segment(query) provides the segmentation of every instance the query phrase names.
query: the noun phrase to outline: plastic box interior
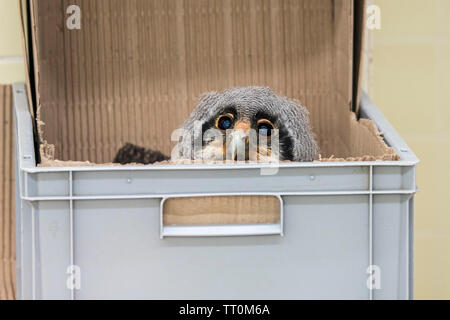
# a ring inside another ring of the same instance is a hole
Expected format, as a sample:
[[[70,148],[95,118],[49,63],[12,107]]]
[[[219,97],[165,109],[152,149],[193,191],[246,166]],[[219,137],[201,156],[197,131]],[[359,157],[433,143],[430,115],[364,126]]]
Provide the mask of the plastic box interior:
[[[32,124],[28,109],[24,85],[15,86],[15,111],[18,171],[17,176],[17,235],[18,291],[21,298],[56,299],[120,298],[251,299],[311,298],[412,299],[412,282],[413,196],[415,192],[415,156],[366,96],[362,101],[362,113],[372,119],[385,134],[386,141],[402,155],[401,161],[306,163],[281,164],[277,175],[260,175],[265,165],[217,165],[159,166],[37,167],[35,163]],[[235,195],[272,195],[280,198],[282,219],[277,225],[177,226],[168,228],[163,225],[163,203],[167,198],[221,196]],[[373,265],[381,269],[381,288],[368,290],[368,268]],[[79,290],[67,285],[71,265],[80,267],[81,285]]]

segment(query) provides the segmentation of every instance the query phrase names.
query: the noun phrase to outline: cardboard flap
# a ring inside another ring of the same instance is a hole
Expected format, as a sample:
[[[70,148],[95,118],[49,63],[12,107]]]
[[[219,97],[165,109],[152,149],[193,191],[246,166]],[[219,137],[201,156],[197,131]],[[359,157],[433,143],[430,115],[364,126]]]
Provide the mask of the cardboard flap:
[[[25,73],[27,85],[27,93],[30,110],[31,115],[34,119],[35,113],[33,107],[35,104],[35,100],[33,97],[35,92],[34,90],[34,81],[32,78],[32,74],[34,69],[33,64],[32,53],[33,47],[31,44],[32,39],[30,35],[31,26],[30,21],[28,6],[29,2],[26,0],[20,0],[16,3],[18,3],[20,15],[21,30],[22,42],[22,46],[25,63]]]
[[[2,125],[0,132],[0,224],[0,300],[7,299],[12,301],[16,296],[15,279],[15,195],[14,182],[15,178],[14,159],[13,109],[12,87],[8,85],[0,85],[0,122]]]
[[[37,109],[37,116],[43,161],[53,158],[101,163],[110,162],[119,148],[127,141],[169,154],[173,146],[170,140],[171,133],[183,123],[201,95],[209,91],[218,91],[235,86],[263,85],[271,87],[275,92],[298,100],[309,109],[313,125],[323,157],[350,157],[366,155],[366,148],[356,149],[347,145],[350,141],[350,112],[358,85],[354,83],[354,0],[348,0],[231,0],[227,1],[219,0],[77,0],[71,1],[31,0],[32,13]],[[67,10],[75,4],[79,10]],[[379,158],[383,154],[370,154]]]
[[[360,1],[356,0],[354,8],[355,12],[354,19],[354,50],[353,48],[354,56],[353,79],[353,110],[358,116],[359,114],[360,101],[361,91],[362,65],[365,40],[366,15],[367,0]]]

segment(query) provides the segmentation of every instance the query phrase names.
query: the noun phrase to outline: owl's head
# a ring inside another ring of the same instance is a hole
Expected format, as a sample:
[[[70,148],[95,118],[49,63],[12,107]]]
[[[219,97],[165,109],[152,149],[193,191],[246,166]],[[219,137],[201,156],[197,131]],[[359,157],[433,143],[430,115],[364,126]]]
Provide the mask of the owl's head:
[[[181,129],[177,144],[172,155],[172,159],[211,160],[240,160],[263,161],[285,160],[298,161],[312,161],[317,158],[318,148],[309,124],[308,111],[293,100],[278,96],[266,87],[246,87],[242,88],[232,88],[221,93],[211,92],[204,95]]]

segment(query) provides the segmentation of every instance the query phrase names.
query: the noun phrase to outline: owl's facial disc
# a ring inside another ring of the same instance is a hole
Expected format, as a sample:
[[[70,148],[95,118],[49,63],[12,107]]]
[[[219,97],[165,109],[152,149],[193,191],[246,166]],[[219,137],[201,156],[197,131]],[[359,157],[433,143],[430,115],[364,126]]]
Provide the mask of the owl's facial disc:
[[[204,140],[203,155],[207,154],[206,159],[213,157],[215,159],[218,157],[228,160],[241,161],[264,161],[267,159],[271,161],[276,161],[279,154],[278,149],[278,144],[275,144],[275,150],[272,150],[274,146],[274,139],[278,139],[278,130],[274,124],[278,119],[264,112],[259,112],[252,116],[240,116],[234,107],[230,107],[222,111],[222,113],[205,123],[203,127],[203,133],[209,128],[214,127],[222,135],[223,139],[217,137],[212,140],[208,139]],[[212,151],[213,155],[209,155]]]

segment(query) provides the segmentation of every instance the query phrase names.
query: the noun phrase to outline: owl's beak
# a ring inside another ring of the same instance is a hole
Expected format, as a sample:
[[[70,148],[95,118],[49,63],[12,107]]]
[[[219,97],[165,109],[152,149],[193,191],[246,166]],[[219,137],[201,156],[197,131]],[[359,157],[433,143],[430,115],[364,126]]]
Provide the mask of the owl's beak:
[[[231,139],[229,144],[232,160],[246,160],[247,158],[246,153],[247,155],[247,146],[249,142],[249,135],[251,127],[249,123],[244,121],[240,121],[235,125],[233,130],[231,134]]]

